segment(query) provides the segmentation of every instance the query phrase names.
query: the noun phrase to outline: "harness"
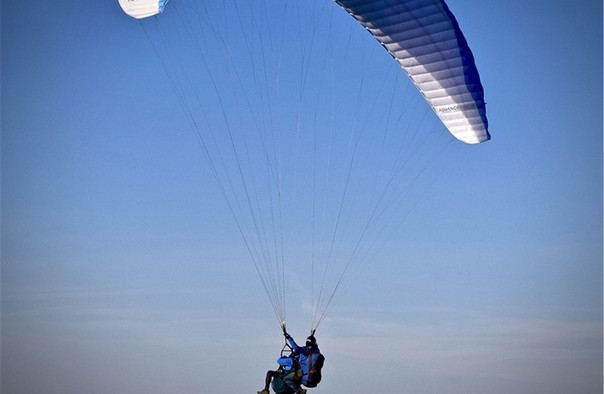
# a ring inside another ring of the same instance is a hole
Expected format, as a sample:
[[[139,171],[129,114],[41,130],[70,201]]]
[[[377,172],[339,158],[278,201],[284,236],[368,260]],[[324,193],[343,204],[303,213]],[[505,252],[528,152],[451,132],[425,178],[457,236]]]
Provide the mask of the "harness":
[[[321,380],[322,376],[321,374],[321,370],[323,366],[325,358],[321,353],[311,353],[308,358],[308,370],[307,381],[304,385],[307,387],[312,388],[317,386]]]
[[[322,379],[321,371],[325,358],[319,351],[309,353],[306,357],[306,362],[300,362],[300,359],[296,357],[292,357],[294,363],[288,371],[297,371],[299,379],[301,377],[302,384],[307,387],[312,388],[316,387]],[[287,357],[291,357],[294,352],[286,337],[285,343],[281,350],[280,354],[281,358]],[[283,321],[282,326],[284,334],[287,334],[284,322]],[[314,336],[315,330],[313,329],[310,336]],[[285,367],[279,367],[284,372],[285,372]],[[306,368],[306,373],[302,370]]]

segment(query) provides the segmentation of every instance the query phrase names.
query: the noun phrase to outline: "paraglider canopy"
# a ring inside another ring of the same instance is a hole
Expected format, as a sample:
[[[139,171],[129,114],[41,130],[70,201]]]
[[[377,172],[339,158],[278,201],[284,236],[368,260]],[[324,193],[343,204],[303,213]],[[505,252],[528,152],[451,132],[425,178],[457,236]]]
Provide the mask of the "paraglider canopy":
[[[483,90],[473,55],[455,18],[443,0],[376,0],[369,2],[360,2],[356,0],[335,0],[341,6],[373,35],[401,66],[450,132],[459,140],[469,144],[481,143],[490,139]]]
[[[140,19],[155,15],[159,13],[163,12],[164,8],[166,4],[169,0],[119,0],[119,3],[125,13],[134,18]]]

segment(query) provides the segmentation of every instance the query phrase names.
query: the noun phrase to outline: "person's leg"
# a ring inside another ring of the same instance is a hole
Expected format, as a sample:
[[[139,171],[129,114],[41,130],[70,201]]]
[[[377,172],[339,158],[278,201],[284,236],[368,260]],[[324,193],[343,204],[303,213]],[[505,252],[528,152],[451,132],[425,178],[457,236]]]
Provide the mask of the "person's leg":
[[[267,370],[265,381],[265,388],[257,393],[269,393],[269,387],[271,383],[272,379],[280,375],[278,371],[273,371],[269,370],[268,372]]]
[[[298,393],[301,388],[300,384],[295,381],[294,380],[296,376],[296,372],[290,372],[290,373],[283,377],[283,379],[284,383],[288,386],[296,393]]]
[[[268,390],[271,382],[275,377],[279,376],[279,372],[277,371],[269,371],[271,370],[267,371],[265,382],[265,390],[269,391]]]

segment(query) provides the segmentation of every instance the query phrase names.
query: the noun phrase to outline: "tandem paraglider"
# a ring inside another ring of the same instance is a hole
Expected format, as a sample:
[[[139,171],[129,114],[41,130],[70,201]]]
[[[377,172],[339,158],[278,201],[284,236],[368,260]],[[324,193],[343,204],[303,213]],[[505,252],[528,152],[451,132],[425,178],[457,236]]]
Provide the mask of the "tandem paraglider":
[[[281,352],[281,356],[277,359],[278,369],[267,371],[264,388],[256,393],[261,394],[270,394],[269,385],[276,394],[304,394],[308,391],[301,386],[312,388],[317,387],[322,378],[322,370],[325,359],[318,346],[317,341],[313,333],[306,338],[305,346],[299,346],[283,326],[283,331],[286,342],[284,347]]]
[[[350,285],[361,268],[368,268],[439,176],[428,174],[428,169],[455,140],[474,145],[490,140],[484,92],[473,55],[457,21],[444,0],[251,0],[245,1],[169,0],[119,0],[120,7],[130,16],[139,20],[148,42],[159,59],[160,77],[172,88],[205,161],[237,229],[287,342],[277,361],[278,369],[267,372],[265,386],[259,393],[266,394],[271,388],[278,394],[303,393],[319,383],[325,357],[320,353],[315,334],[331,307]],[[310,335],[302,347],[285,330],[286,306],[292,299],[287,289],[293,280],[298,284],[299,306],[310,314]],[[371,41],[359,24],[379,43]]]

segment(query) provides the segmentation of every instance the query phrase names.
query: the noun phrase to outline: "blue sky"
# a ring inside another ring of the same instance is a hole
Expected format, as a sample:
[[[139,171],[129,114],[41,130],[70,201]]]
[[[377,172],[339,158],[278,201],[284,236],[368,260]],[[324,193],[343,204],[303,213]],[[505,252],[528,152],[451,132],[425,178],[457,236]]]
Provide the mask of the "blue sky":
[[[313,170],[301,159],[312,155],[312,140],[297,137],[316,133],[318,141],[333,141],[333,148],[347,146],[350,130],[360,131],[359,143],[365,147],[352,183],[347,221],[341,222],[348,235],[363,227],[357,216],[388,163],[397,163],[395,145],[377,145],[370,133],[384,131],[384,137],[404,146],[407,141],[420,141],[419,152],[389,195],[399,206],[381,222],[387,231],[378,237],[378,251],[357,264],[317,335],[327,358],[323,381],[315,393],[602,393],[602,5],[600,1],[447,1],[472,47],[485,89],[492,140],[479,146],[466,146],[453,140],[426,107],[391,59],[352,19],[327,0],[285,10],[300,20],[280,18],[285,3],[241,4],[238,17],[230,1],[216,2],[206,8],[213,22],[194,32],[206,34],[204,42],[192,43],[185,29],[176,29],[182,15],[191,16],[190,0],[172,0],[165,14],[143,24],[125,16],[115,0],[95,3],[38,1],[2,3],[2,393],[255,393],[283,344],[275,316],[231,214],[200,148],[191,117],[199,121],[197,130],[223,130],[222,110],[240,143],[255,152],[255,139],[244,133],[270,118],[274,129],[284,130],[278,152],[282,160],[288,298],[287,325],[295,338],[308,335],[310,293],[308,176]],[[316,180],[322,188],[315,200],[331,221],[337,210],[332,204],[346,171],[331,160],[329,173],[319,171]],[[256,159],[245,161],[245,172],[254,184],[263,185]],[[343,255],[355,236],[342,237],[336,245]],[[241,38],[241,20],[258,35]],[[329,159],[331,143],[320,144],[319,152]],[[299,98],[301,76],[306,76],[304,99]],[[210,151],[227,160],[233,160],[218,147]],[[306,10],[314,11],[315,20],[304,19]],[[316,238],[329,239],[319,227]]]

